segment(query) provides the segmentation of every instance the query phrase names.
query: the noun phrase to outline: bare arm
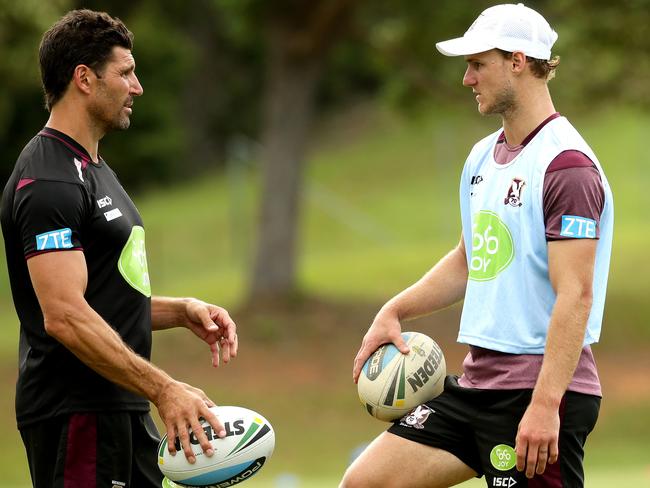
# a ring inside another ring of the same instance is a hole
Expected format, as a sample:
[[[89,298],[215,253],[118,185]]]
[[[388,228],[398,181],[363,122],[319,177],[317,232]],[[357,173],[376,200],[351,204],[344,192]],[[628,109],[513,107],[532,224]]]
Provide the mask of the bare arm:
[[[89,305],[84,297],[87,281],[87,270],[84,255],[79,251],[67,251],[41,254],[30,258],[27,262],[31,279],[43,313],[46,332],[62,344],[83,362],[99,374],[114,383],[145,397],[155,404],[167,428],[168,436],[172,439],[178,435],[190,462],[194,460],[189,442],[188,426],[191,426],[206,453],[211,454],[211,447],[199,422],[199,417],[204,417],[222,436],[226,433],[217,418],[207,407],[214,405],[202,391],[179,382],[130,349],[121,338]],[[171,450],[174,443],[170,442]]]
[[[445,256],[417,282],[401,292],[386,303],[378,313],[362,342],[361,347],[354,360],[353,373],[353,381],[357,381],[364,363],[367,359],[380,345],[390,342],[396,345],[402,353],[408,353],[408,348],[401,337],[401,321],[411,319],[428,314],[454,304],[464,297],[467,282],[468,270],[464,242],[461,236],[460,243]]]
[[[597,241],[590,239],[573,239],[549,242],[548,247],[550,281],[557,295],[550,322],[542,367],[533,394],[531,402],[520,423],[516,442],[517,468],[522,472],[525,467],[527,477],[532,478],[535,473],[543,473],[547,463],[555,463],[558,457],[559,417],[559,405],[572,379],[582,350],[586,327],[592,303],[592,283]]]
[[[224,363],[228,363],[232,357],[237,356],[238,346],[238,338],[236,332],[236,326],[226,310],[221,307],[192,298],[152,297],[152,330],[162,330],[177,327],[186,327],[210,346],[213,367],[219,365],[220,351],[223,358]]]

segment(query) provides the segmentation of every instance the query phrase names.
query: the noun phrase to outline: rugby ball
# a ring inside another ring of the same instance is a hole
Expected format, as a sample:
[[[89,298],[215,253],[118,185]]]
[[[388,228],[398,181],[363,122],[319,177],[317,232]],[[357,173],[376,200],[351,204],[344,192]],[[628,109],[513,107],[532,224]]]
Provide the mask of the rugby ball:
[[[435,341],[426,335],[418,332],[403,332],[402,337],[411,350],[405,356],[392,344],[384,344],[373,353],[364,364],[358,382],[358,394],[361,402],[372,416],[384,421],[392,421],[405,415],[415,407],[436,397],[443,391],[446,368],[443,352]]]
[[[226,437],[220,439],[206,420],[201,423],[215,452],[210,458],[205,454],[190,429],[190,440],[196,460],[194,464],[189,464],[177,438],[175,442],[177,451],[173,457],[168,450],[168,439],[166,435],[161,439],[158,450],[158,466],[167,479],[167,487],[187,487],[224,488],[233,486],[248,479],[259,471],[273,452],[275,443],[275,434],[271,425],[263,416],[246,408],[234,406],[219,406],[210,408],[218,417],[226,431]]]

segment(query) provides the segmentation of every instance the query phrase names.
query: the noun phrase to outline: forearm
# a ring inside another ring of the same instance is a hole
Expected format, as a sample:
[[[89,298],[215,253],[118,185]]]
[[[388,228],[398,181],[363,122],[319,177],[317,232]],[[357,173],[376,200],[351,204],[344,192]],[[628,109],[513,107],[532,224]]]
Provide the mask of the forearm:
[[[69,309],[67,313],[54,317],[46,317],[45,324],[47,332],[61,343],[86,365],[108,380],[122,387],[145,397],[156,404],[160,393],[166,385],[173,381],[167,374],[129,348],[118,334],[87,304],[81,304]]]
[[[161,330],[181,326],[187,326],[187,320],[186,305],[190,298],[177,298],[153,296],[151,300],[151,321],[153,330]]]
[[[533,394],[532,402],[554,407],[558,406],[572,379],[582,350],[586,327],[592,302],[590,289],[578,289],[571,293],[563,293],[558,295],[551,317],[542,367]]]
[[[387,302],[381,310],[395,313],[400,320],[406,320],[429,314],[436,311],[447,307],[461,300],[464,296],[466,288],[468,272],[465,251],[460,244],[443,258],[419,280]]]

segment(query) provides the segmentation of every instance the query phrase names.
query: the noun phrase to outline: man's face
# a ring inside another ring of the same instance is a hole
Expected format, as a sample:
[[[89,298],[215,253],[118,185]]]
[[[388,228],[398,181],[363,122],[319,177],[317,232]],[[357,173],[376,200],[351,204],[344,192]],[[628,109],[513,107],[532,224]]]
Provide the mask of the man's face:
[[[135,73],[135,63],[132,53],[127,49],[116,46],[113,50],[112,55],[101,70],[97,71],[97,88],[92,97],[89,106],[89,111],[95,122],[106,132],[115,129],[125,130],[129,127],[134,97],[142,95],[143,89]]]
[[[513,111],[516,107],[515,93],[509,75],[509,69],[510,61],[495,50],[465,56],[468,66],[463,79],[463,85],[471,87],[478,103],[478,110],[482,115],[497,114],[503,115]]]

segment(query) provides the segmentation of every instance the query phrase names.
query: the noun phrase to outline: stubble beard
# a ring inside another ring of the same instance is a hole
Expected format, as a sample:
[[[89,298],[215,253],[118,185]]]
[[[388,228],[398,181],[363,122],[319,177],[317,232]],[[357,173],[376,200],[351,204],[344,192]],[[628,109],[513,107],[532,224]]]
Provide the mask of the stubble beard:
[[[511,86],[508,84],[500,91],[496,93],[494,102],[481,113],[484,115],[491,115],[495,114],[500,115],[503,117],[507,117],[511,114],[515,112],[518,106],[517,103],[515,93]]]
[[[130,120],[129,115],[123,113],[124,107],[122,106],[117,114],[113,114],[107,113],[109,111],[105,111],[101,114],[100,118],[107,132],[115,130],[127,130],[130,126]]]
[[[105,103],[92,105],[89,109],[90,114],[94,120],[96,125],[100,127],[104,134],[114,130],[127,130],[130,126],[130,119],[128,114],[123,113],[126,102],[120,102],[109,96],[104,97]],[[120,103],[120,109],[115,114],[114,109]],[[103,95],[106,95],[106,91],[102,88]]]
[[[115,130],[125,130],[129,128],[130,124],[130,120],[127,116],[123,116],[120,114],[111,116],[105,111],[90,111],[95,125],[103,135]]]
[[[119,118],[116,122],[110,129],[113,130],[127,130],[130,126],[130,119],[128,115]]]

